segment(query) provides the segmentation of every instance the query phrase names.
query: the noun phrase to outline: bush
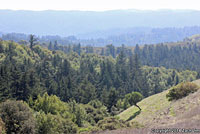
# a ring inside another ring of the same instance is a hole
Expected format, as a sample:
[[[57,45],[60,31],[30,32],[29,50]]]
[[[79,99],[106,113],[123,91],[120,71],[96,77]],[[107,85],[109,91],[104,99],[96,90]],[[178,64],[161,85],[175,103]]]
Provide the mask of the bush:
[[[32,103],[30,98],[29,100],[29,104],[35,109],[33,110],[40,112],[38,111],[43,111],[45,114],[50,113],[54,115],[61,114],[61,115],[66,114],[68,114],[65,112],[69,111],[69,109],[66,103],[62,102],[56,95],[52,95],[50,96],[46,93],[42,96],[38,95],[37,99],[33,102]]]
[[[83,127],[85,119],[86,113],[85,109],[80,106],[79,104],[74,101],[71,101],[67,104],[69,104],[70,110],[69,110],[72,115],[73,116],[74,116],[72,120],[74,122],[79,126],[77,127]]]
[[[97,125],[100,129],[105,130],[113,130],[121,128],[125,128],[130,127],[130,124],[122,120],[120,120],[115,117],[108,117],[103,120],[99,121]]]
[[[1,117],[3,121],[5,124],[7,133],[9,134],[13,133],[18,134],[35,134],[35,120],[31,111],[27,104],[21,101],[12,101],[8,100],[8,101],[2,103],[1,106]]]
[[[88,118],[92,118],[92,121],[93,119],[96,124],[100,119],[101,121],[104,117],[108,117],[109,115],[107,111],[107,108],[98,100],[94,100],[90,101],[87,105],[84,105],[85,110],[87,114]]]
[[[165,96],[167,97],[169,101],[176,100],[184,97],[190,94],[190,93],[194,93],[195,92],[199,89],[198,85],[194,84],[196,83],[186,82],[182,82],[184,83],[181,83],[174,87],[172,87],[168,94]]]
[[[54,115],[50,114],[51,113],[46,114],[43,112],[38,112],[36,116],[38,129],[38,133],[41,134],[73,134],[77,133],[78,128],[77,125],[74,124],[71,120],[62,118],[62,117],[58,115]]]

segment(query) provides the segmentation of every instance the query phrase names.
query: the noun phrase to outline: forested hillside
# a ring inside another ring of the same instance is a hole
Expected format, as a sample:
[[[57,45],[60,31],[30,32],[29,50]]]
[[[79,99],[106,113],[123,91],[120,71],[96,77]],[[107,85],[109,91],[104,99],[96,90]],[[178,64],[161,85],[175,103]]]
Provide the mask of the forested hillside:
[[[141,65],[145,65],[157,67],[163,66],[167,68],[172,68],[182,70],[186,70],[186,69],[199,71],[199,67],[200,63],[199,59],[200,55],[200,48],[199,35],[197,35],[187,38],[183,41],[174,43],[164,43],[153,45],[141,45],[143,46],[136,45],[136,47],[127,47],[125,52],[129,55],[131,51],[138,55],[141,61]],[[109,45],[102,51],[104,51],[104,55],[110,55],[114,57],[118,52],[119,48],[115,48],[114,46],[110,45]]]
[[[89,101],[82,101],[86,99],[91,100],[87,98],[89,97],[84,98],[84,91],[83,90],[82,95],[75,95],[77,90],[83,88],[88,89],[87,85],[91,85],[94,88],[89,88],[95,95],[91,95],[91,97],[95,97],[100,99],[104,88],[106,92],[111,90],[115,92],[117,89],[120,93],[120,96],[122,96],[129,92],[134,91],[139,91],[148,96],[152,92],[156,91],[151,91],[149,86],[148,77],[166,77],[164,78],[156,79],[158,83],[161,79],[168,80],[168,85],[172,86],[182,81],[187,80],[191,81],[195,79],[197,75],[195,72],[187,71],[179,72],[175,70],[162,68],[142,67],[140,63],[141,61],[138,55],[134,55],[130,56],[125,54],[125,50],[121,49],[119,54],[115,58],[104,56],[100,56],[96,54],[88,54],[77,51],[66,54],[61,51],[51,51],[38,45],[37,45],[32,48],[27,47],[29,46],[20,45],[10,41],[1,41],[1,65],[2,75],[4,75],[7,77],[12,77],[12,74],[18,74],[23,76],[17,76],[22,79],[24,74],[27,78],[29,75],[34,78],[37,83],[37,80],[40,84],[35,84],[40,89],[47,91],[51,94],[55,94],[60,97],[64,96],[66,97],[62,99],[65,101],[69,100],[74,95],[78,97],[83,97],[83,98],[73,98],[79,102],[83,102],[87,103]],[[158,89],[161,91],[167,88],[164,83],[164,88]],[[67,92],[73,93],[71,94],[63,95],[61,94]],[[192,74],[191,78],[186,75],[189,75],[186,73]],[[152,90],[158,90],[153,87]],[[67,85],[72,87],[64,87]],[[164,74],[168,76],[166,76],[159,74]],[[5,75],[5,73],[11,73]],[[24,72],[25,73],[18,73],[20,72]],[[155,75],[150,75],[153,73]],[[22,99],[26,100],[27,98]]]
[[[144,65],[156,67],[160,67],[162,66],[169,69],[188,70],[193,70],[199,72],[200,72],[199,68],[200,64],[199,58],[200,56],[200,46],[199,35],[195,35],[184,39],[184,41],[172,43],[165,43],[150,45],[140,45],[142,46],[137,45],[134,47],[129,47],[125,45],[120,45],[122,46],[117,47],[111,44],[104,47],[85,46],[81,46],[81,44],[73,44],[65,46],[61,45],[60,45],[55,41],[56,42],[44,43],[43,45],[51,50],[60,50],[66,53],[75,52],[79,54],[82,53],[94,53],[103,56],[110,56],[114,58],[116,58],[120,53],[123,50],[127,58],[135,54],[139,57],[141,65]]]
[[[144,62],[138,51],[132,52],[129,48],[119,47],[118,51],[114,56],[112,51],[106,51],[111,53],[106,54],[91,53],[79,45],[75,45],[68,51],[71,46],[66,47],[47,44],[37,45],[33,35],[28,45],[18,44],[12,41],[0,41],[0,101],[3,102],[1,106],[2,119],[5,124],[8,133],[19,131],[24,132],[44,134],[63,133],[75,133],[85,131],[91,131],[103,129],[109,129],[109,120],[118,122],[117,128],[126,127],[131,126],[111,116],[117,114],[132,105],[131,103],[122,103],[126,95],[133,92],[141,93],[141,96],[147,97],[165,90],[172,86],[184,81],[191,81],[197,79],[197,71],[167,69],[163,67],[156,67],[144,66],[140,63]],[[23,119],[14,125],[12,125],[13,118],[9,117],[12,113],[12,109],[17,112],[25,112],[22,114],[13,115]],[[28,118],[35,120],[30,125]],[[13,101],[5,101],[8,99],[13,100],[17,100],[17,102]],[[24,114],[27,116],[23,117]]]

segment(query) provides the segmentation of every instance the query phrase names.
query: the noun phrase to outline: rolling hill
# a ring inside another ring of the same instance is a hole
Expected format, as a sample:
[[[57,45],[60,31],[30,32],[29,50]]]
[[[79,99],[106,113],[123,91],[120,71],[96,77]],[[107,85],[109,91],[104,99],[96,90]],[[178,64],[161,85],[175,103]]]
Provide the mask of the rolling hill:
[[[166,97],[166,93],[167,94],[169,90],[167,90],[163,92],[146,98],[137,104],[142,108],[141,114],[139,111],[137,107],[133,106],[124,111],[118,115],[119,118],[130,122],[139,124],[139,129],[128,129],[109,131],[103,132],[102,134],[106,133],[107,134],[119,134],[123,133],[130,134],[150,134],[152,129],[171,128],[192,129],[192,128],[197,129],[199,129],[200,123],[200,100],[199,98],[200,94],[200,90],[186,97],[176,101],[169,102]],[[199,85],[200,85],[200,80],[197,80],[193,82]]]
[[[155,11],[145,10],[114,10],[101,12],[87,11],[55,11],[51,10],[41,11],[36,11],[16,10],[18,11],[10,10],[0,10],[0,19],[1,17],[0,26],[0,31],[7,33],[13,32],[20,33],[42,35],[58,35],[62,36],[77,35],[82,35],[88,33],[93,33],[86,36],[89,37],[94,36],[93,32],[98,31],[103,31],[111,29],[121,29],[133,27],[153,27],[157,28],[172,27],[199,26],[200,22],[200,11],[190,10],[159,10]],[[104,31],[101,36],[105,34]],[[116,31],[112,32],[116,34]]]

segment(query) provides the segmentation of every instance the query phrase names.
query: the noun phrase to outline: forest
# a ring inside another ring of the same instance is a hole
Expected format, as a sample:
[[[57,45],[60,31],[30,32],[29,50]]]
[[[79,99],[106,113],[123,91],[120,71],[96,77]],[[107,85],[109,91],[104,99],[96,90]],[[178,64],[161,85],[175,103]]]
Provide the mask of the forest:
[[[194,42],[188,41],[182,45],[178,44],[174,45],[165,44],[144,46],[128,47],[124,45],[117,47],[110,45],[103,47],[82,46],[78,44],[63,46],[56,42],[42,43],[38,42],[34,35],[31,35],[29,41],[17,43],[13,41],[0,40],[0,95],[1,109],[0,130],[4,133],[10,134],[14,133],[45,134],[67,134],[80,133],[104,130],[130,127],[136,124],[130,124],[117,118],[116,115],[133,105],[137,106],[137,102],[144,98],[161,92],[182,82],[195,80],[199,78],[198,65],[199,67],[200,46]],[[132,100],[132,96],[139,99]]]
[[[199,72],[199,67],[200,63],[199,59],[200,53],[200,44],[199,46],[200,41],[200,37],[199,35],[195,35],[190,37],[186,38],[182,41],[173,43],[162,43],[151,45],[138,45],[137,43],[135,47],[127,46],[122,44],[121,46],[117,47],[112,44],[107,45],[104,47],[94,47],[90,45],[84,46],[83,46],[79,43],[77,44],[64,46],[57,43],[57,41],[48,43],[43,43],[43,46],[47,47],[50,50],[60,50],[66,53],[70,53],[72,51],[77,53],[80,55],[81,51],[83,53],[92,53],[97,54],[103,56],[110,56],[114,58],[115,58],[119,55],[122,50],[126,56],[127,57],[137,55],[140,61],[141,65],[144,65],[156,67],[164,67],[168,69],[187,70],[193,70]],[[20,42],[23,44],[27,44],[28,43]]]

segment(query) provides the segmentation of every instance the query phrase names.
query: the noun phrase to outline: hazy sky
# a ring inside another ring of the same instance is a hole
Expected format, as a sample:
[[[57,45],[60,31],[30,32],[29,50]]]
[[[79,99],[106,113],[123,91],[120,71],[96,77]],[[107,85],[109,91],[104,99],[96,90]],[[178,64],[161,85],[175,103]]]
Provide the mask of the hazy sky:
[[[0,9],[12,9],[17,10],[21,9],[28,10],[49,10],[47,9],[56,10],[85,10],[100,11],[118,9],[142,9],[140,10],[148,9],[152,10],[163,9],[191,9],[200,10],[200,0],[0,0]]]

